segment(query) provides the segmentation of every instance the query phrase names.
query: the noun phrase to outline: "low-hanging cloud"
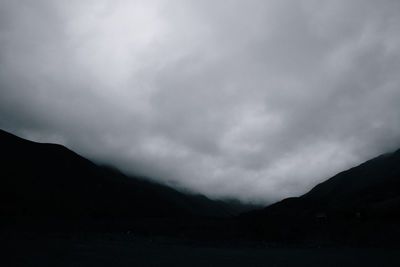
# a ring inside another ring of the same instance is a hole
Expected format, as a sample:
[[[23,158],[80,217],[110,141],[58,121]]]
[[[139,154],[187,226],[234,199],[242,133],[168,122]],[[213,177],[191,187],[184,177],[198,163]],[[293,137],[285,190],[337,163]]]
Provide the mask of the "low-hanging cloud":
[[[14,1],[0,0],[0,127],[33,140],[61,143],[99,162],[112,164],[126,172],[150,176],[162,182],[203,193],[211,197],[226,197],[265,203],[289,196],[303,193],[318,182],[344,169],[378,154],[400,148],[400,2],[391,0],[377,1],[318,1],[314,0],[294,1],[160,1],[110,1]]]

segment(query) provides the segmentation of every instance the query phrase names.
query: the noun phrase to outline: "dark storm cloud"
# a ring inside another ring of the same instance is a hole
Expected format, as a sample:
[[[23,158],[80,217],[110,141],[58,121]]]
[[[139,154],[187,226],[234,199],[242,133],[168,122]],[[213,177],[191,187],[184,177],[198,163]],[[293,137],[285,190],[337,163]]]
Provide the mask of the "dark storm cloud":
[[[400,47],[400,3],[396,1],[222,1],[67,1],[2,1],[0,6],[0,127],[34,140],[62,143],[82,154],[98,161],[111,163],[125,171],[154,177],[162,181],[204,193],[212,197],[235,197],[244,200],[266,202],[290,195],[300,194],[322,179],[380,153],[400,147]]]

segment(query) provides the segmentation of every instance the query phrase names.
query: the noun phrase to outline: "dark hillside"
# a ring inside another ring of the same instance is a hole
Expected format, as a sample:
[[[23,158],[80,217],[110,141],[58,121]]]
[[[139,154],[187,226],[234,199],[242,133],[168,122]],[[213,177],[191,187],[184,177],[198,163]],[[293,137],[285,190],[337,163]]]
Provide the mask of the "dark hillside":
[[[233,215],[234,209],[222,201],[213,201],[201,195],[187,195],[165,186],[134,177],[128,177],[113,169],[99,166],[60,145],[35,143],[20,138],[0,130],[0,213],[3,218],[24,218],[28,220],[35,220],[44,218],[68,221],[68,220],[83,221],[131,221],[140,218],[182,218],[205,217],[225,217]]]
[[[338,174],[324,182],[319,184],[306,194],[300,197],[285,199],[263,209],[243,214],[241,218],[251,234],[265,239],[284,240],[296,240],[302,242],[306,240],[313,240],[309,242],[340,242],[372,244],[382,244],[387,243],[396,244],[400,239],[400,231],[398,226],[400,222],[400,149],[395,152],[381,155],[358,166]]]

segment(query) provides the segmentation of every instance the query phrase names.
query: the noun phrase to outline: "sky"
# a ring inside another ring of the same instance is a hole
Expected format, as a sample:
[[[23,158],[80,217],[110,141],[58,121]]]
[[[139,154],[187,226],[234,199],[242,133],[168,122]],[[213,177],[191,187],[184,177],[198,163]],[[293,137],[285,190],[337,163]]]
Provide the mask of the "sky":
[[[201,193],[212,198],[231,198],[254,203],[270,203],[289,196],[301,195],[318,183],[339,172],[380,154],[400,148],[400,0],[331,0],[251,0],[247,1],[191,0],[78,0],[63,1],[43,0],[0,0],[0,128],[34,141],[60,143],[100,164],[113,165],[128,174],[138,174],[175,187]]]

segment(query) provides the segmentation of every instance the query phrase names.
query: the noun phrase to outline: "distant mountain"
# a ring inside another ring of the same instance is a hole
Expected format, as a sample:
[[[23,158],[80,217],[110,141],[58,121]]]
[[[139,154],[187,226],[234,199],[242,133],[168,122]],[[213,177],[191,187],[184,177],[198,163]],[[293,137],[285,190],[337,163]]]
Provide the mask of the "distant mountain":
[[[42,229],[55,225],[64,228],[73,225],[71,230],[108,231],[132,229],[139,233],[151,234],[162,233],[183,235],[222,240],[242,238],[259,239],[277,242],[299,242],[308,244],[335,243],[384,245],[400,244],[400,150],[380,156],[341,173],[316,186],[303,196],[285,199],[266,208],[244,213],[237,217],[231,215],[250,208],[234,201],[227,202],[210,200],[204,196],[185,194],[172,188],[135,177],[128,177],[113,168],[99,166],[60,145],[38,143],[25,140],[0,130],[0,229],[7,229],[10,225],[17,229],[25,231],[29,225],[40,225]]]
[[[400,231],[398,226],[400,222],[400,150],[379,156],[360,165],[338,174],[314,187],[311,191],[299,197],[288,198],[262,209],[243,214],[241,218],[248,223],[248,227],[264,238],[281,239],[301,239],[325,235],[325,238],[330,240],[334,239],[367,240],[377,240],[388,236],[400,241]]]
[[[14,217],[63,219],[70,220],[134,220],[138,218],[184,218],[200,216],[209,216],[220,217],[233,215],[238,206],[232,207],[228,204],[221,201],[213,201],[201,195],[184,194],[172,188],[135,177],[128,177],[114,169],[99,166],[60,145],[37,143],[22,139],[0,129],[0,216],[10,218]]]

